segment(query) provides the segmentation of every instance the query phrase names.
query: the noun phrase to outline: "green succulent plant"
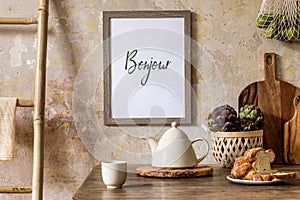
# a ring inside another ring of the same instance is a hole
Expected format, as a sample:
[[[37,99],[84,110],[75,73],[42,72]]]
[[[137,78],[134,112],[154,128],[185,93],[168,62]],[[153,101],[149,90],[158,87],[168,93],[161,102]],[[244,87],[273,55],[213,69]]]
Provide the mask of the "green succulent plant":
[[[214,108],[212,112],[208,114],[207,122],[209,130],[215,132],[228,132],[249,131],[253,131],[262,129],[264,124],[264,114],[258,106],[252,105],[246,105],[242,106],[237,114],[234,108],[227,104]]]
[[[242,107],[241,107],[239,111],[239,115],[241,130],[244,131],[250,131],[259,130],[263,128],[264,121],[264,117],[263,113],[259,107],[254,105],[246,105]]]

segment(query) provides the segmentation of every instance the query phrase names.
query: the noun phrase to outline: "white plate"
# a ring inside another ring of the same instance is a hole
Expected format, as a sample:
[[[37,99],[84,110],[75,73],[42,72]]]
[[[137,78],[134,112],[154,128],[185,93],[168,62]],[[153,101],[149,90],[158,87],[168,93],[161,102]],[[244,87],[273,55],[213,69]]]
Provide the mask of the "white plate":
[[[250,180],[236,179],[234,178],[230,175],[229,174],[226,178],[230,181],[234,183],[242,184],[251,185],[272,185],[276,184],[283,183],[283,180],[269,181],[256,181]]]

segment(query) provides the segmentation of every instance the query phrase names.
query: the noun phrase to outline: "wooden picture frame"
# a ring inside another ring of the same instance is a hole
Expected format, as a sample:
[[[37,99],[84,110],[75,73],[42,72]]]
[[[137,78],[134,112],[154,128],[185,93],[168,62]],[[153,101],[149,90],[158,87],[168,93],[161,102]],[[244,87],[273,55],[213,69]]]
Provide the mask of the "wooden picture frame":
[[[191,51],[191,12],[186,10],[184,11],[103,11],[103,53],[104,67],[103,71],[104,89],[104,125],[148,125],[169,124],[174,121],[180,124],[191,124]]]

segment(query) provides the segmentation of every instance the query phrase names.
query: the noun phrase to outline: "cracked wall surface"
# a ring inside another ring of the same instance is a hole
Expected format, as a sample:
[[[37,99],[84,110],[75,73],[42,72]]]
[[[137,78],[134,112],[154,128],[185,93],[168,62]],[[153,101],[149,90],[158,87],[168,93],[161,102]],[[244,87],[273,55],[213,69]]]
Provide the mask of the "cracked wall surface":
[[[211,142],[211,138],[202,127],[208,114],[215,106],[227,103],[237,108],[237,97],[244,87],[256,81],[264,80],[263,52],[273,52],[278,55],[277,62],[278,71],[277,78],[300,87],[299,71],[300,59],[299,53],[300,47],[298,42],[287,43],[266,39],[261,31],[255,25],[255,20],[261,5],[261,0],[213,0],[209,1],[201,0],[69,0],[50,0],[47,70],[47,79],[45,125],[45,162],[44,195],[45,199],[71,199],[93,166],[101,160],[118,159],[128,160],[129,163],[147,163],[151,162],[150,149],[148,143],[140,138],[147,136],[160,137],[168,127],[156,126],[134,127],[108,127],[103,125],[103,78],[99,71],[102,66],[101,60],[102,28],[102,11],[107,10],[192,10],[192,54],[193,60],[192,79],[193,99],[192,108],[193,124],[189,126],[181,126],[191,139],[198,137],[204,137]],[[21,26],[12,26],[0,25],[0,96],[12,96],[23,99],[31,99],[34,94],[34,75],[36,60],[36,42],[37,38],[35,25]],[[31,185],[33,142],[32,108],[17,108],[15,151],[15,157],[12,161],[0,162],[0,185]],[[2,0],[0,6],[1,17],[37,17],[37,0],[12,1]],[[31,199],[31,194],[17,195],[0,194],[0,199]],[[203,163],[215,163],[210,153]],[[200,146],[195,146],[198,155],[205,150]]]

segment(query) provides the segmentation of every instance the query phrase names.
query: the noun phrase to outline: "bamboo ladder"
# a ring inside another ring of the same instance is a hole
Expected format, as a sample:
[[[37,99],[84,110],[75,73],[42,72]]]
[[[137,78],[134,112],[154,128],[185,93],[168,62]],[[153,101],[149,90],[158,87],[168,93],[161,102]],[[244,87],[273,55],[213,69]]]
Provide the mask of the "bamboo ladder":
[[[33,159],[33,167],[32,184],[32,188],[30,187],[9,186],[0,188],[1,192],[11,193],[24,192],[32,192],[32,200],[43,200],[43,192],[44,158],[44,114],[45,106],[46,74],[47,41],[48,21],[48,14],[49,0],[39,0],[38,13],[38,18],[0,18],[0,24],[21,25],[26,25],[37,24],[37,34],[38,39],[37,43],[37,47],[35,77],[35,85],[34,100],[25,100],[17,99],[17,106],[22,107],[34,107],[34,114],[33,118],[34,126]]]

